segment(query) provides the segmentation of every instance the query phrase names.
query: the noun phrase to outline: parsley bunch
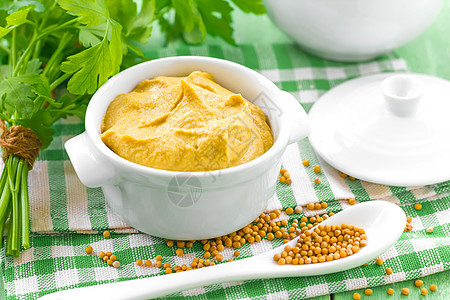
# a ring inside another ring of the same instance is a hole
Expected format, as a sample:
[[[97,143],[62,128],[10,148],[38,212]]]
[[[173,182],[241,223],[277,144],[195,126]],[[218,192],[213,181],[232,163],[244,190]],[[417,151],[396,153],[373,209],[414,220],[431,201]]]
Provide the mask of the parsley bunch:
[[[40,142],[40,149],[45,149],[51,143],[54,132],[51,126],[60,119],[74,114],[83,119],[89,98],[107,79],[127,67],[146,59],[139,47],[140,43],[146,43],[151,34],[153,22],[158,22],[167,39],[182,37],[189,43],[199,43],[205,40],[207,34],[220,37],[229,43],[234,44],[231,14],[233,6],[226,0],[45,0],[1,0],[0,5],[0,117],[10,130],[15,126],[22,126],[32,130]],[[28,173],[31,165],[18,153],[8,155],[0,179],[0,246],[7,226],[6,255],[18,256],[21,246],[26,249],[30,247],[29,234]],[[266,12],[260,0],[231,0],[238,8],[247,13],[261,14]]]

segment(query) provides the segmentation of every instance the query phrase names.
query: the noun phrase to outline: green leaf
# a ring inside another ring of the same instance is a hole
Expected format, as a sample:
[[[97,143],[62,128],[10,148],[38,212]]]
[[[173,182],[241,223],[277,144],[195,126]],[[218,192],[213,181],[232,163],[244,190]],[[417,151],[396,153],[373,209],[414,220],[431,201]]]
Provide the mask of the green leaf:
[[[2,38],[8,34],[8,33],[13,29],[9,28],[0,27],[0,38]]]
[[[227,42],[234,45],[236,44],[233,37],[233,29],[231,26],[232,18],[231,16],[232,8],[227,1],[223,0],[216,0],[214,6],[208,4],[210,0],[197,0],[200,12],[209,34],[213,36],[218,36]]]
[[[13,3],[12,4],[8,6],[8,10],[9,14],[11,14],[25,8],[29,7],[33,10],[37,12],[44,12],[45,10],[45,6],[40,2],[42,1],[32,0],[22,0],[18,1],[13,1]],[[53,0],[48,0],[53,2],[55,1]],[[4,1],[6,0],[1,0]]]
[[[259,15],[261,14],[265,14],[266,10],[264,5],[261,0],[232,0],[233,3],[244,12],[247,13],[251,13]]]
[[[41,141],[41,150],[47,148],[50,144],[53,138],[54,130],[50,127],[54,122],[55,119],[49,111],[44,110],[40,110],[34,114],[33,114],[31,118],[17,119],[15,124],[24,126],[33,130]]]
[[[41,67],[42,63],[38,58],[37,58],[30,60],[27,65],[25,73],[28,74],[36,73],[37,74],[41,73],[42,71]]]
[[[27,17],[29,12],[32,8],[33,7],[29,6],[27,8],[21,9],[16,12],[13,13],[6,18],[7,24],[10,25],[20,25],[24,24],[27,20]]]
[[[90,27],[98,25],[104,22],[109,19],[109,12],[103,0],[86,0],[82,1],[72,0],[56,0],[59,5],[71,15],[79,17],[78,20],[81,23],[86,25]]]
[[[152,29],[152,25],[155,9],[155,4],[154,0],[143,1],[141,10],[137,16],[133,18],[128,22],[126,24],[126,32],[127,30],[126,36],[131,39],[135,40],[141,43],[146,43],[148,39],[151,35]]]
[[[17,77],[13,77],[11,78],[4,78],[0,83],[0,94],[1,104],[2,110],[6,111],[9,116],[13,116],[21,118],[30,118],[34,109],[34,104],[33,100],[35,96],[30,85],[28,84],[21,83]]]
[[[195,30],[201,33],[202,38],[202,42],[206,37],[206,29],[201,15],[194,0],[172,0],[172,5],[176,11],[177,15],[180,19],[184,29],[184,32],[189,33]]]
[[[61,68],[62,71],[69,74],[74,74],[68,82],[68,91],[76,95],[91,94],[111,76],[116,74],[119,70],[122,57],[121,30],[121,25],[113,21],[109,21],[110,34],[110,42],[106,38],[96,45],[77,54],[70,56],[66,62],[62,63]]]
[[[94,46],[102,41],[108,28],[107,29],[107,24],[106,22],[93,27],[82,27],[80,28],[79,39],[81,44],[85,47],[90,47]]]

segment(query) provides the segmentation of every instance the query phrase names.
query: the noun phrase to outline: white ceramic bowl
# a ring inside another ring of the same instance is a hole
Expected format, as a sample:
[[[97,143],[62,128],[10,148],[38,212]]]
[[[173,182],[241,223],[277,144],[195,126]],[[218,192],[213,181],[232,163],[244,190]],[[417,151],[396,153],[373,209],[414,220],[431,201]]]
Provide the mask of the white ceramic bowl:
[[[281,29],[295,40],[302,48],[311,53],[329,59],[339,61],[361,61],[371,59],[388,52],[408,42],[416,37],[427,28],[438,14],[443,4],[443,0],[265,0],[269,16]]]
[[[281,162],[281,157],[287,145],[299,141],[308,135],[310,131],[306,113],[296,99],[288,93],[280,90],[268,79],[256,72],[233,62],[207,57],[171,57],[146,62],[123,71],[106,82],[93,96],[87,109],[85,123],[86,132],[67,141],[65,147],[76,172],[82,183],[89,187],[102,187],[106,199],[112,209],[130,225],[151,235],[178,240],[187,240],[211,238],[227,234],[243,227],[256,218],[264,209],[268,200],[274,193]],[[263,155],[245,164],[226,169],[204,172],[179,172],[154,169],[133,163],[118,156],[103,143],[100,137],[100,124],[109,104],[118,94],[131,91],[142,81],[159,75],[172,76],[184,76],[195,70],[199,70],[211,73],[219,84],[234,92],[240,93],[247,99],[260,107],[268,118],[274,138],[274,145]]]

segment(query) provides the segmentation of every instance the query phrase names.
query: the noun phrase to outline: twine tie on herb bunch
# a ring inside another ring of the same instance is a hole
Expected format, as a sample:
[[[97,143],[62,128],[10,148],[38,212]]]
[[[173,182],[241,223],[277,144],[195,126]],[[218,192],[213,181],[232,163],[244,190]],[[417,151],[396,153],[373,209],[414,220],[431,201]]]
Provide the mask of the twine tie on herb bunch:
[[[17,125],[7,128],[6,124],[3,119],[0,123],[0,128],[1,132],[0,139],[0,145],[3,150],[3,161],[6,162],[7,157],[11,155],[15,155],[23,158],[28,163],[30,171],[32,168],[36,158],[38,157],[41,146],[41,142],[37,136],[32,129],[27,128],[23,126]]]

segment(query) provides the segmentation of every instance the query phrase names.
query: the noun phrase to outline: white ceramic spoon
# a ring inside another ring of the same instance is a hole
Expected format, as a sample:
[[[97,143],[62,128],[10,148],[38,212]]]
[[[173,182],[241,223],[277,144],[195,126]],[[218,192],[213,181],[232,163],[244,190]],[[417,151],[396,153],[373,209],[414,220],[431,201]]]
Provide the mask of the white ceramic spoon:
[[[249,258],[190,271],[146,278],[86,287],[61,291],[41,297],[41,299],[134,299],[145,299],[163,296],[172,293],[212,284],[233,281],[282,277],[311,276],[338,272],[360,266],[378,257],[391,247],[398,239],[404,230],[406,219],[405,213],[397,205],[384,201],[370,201],[350,207],[322,222],[321,224],[338,225],[343,223],[352,224],[366,230],[368,244],[357,253],[351,256],[334,261],[307,265],[279,265],[273,261],[274,254],[281,253],[286,245],[295,246],[296,239],[284,245],[259,255]]]

